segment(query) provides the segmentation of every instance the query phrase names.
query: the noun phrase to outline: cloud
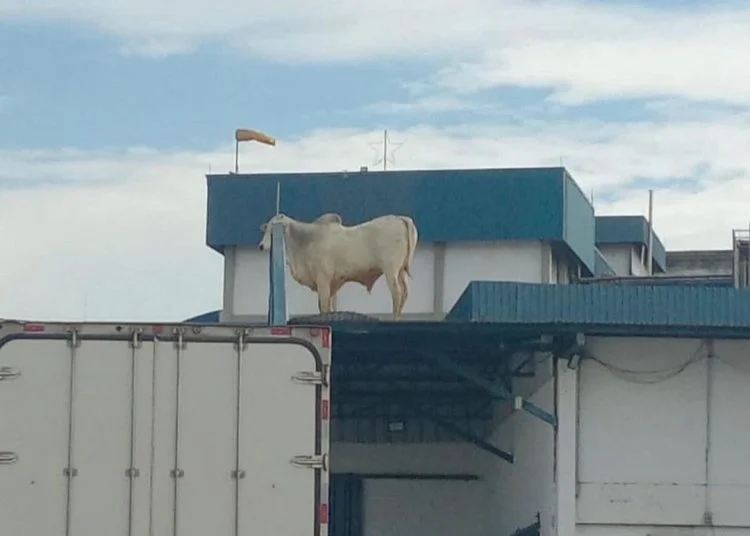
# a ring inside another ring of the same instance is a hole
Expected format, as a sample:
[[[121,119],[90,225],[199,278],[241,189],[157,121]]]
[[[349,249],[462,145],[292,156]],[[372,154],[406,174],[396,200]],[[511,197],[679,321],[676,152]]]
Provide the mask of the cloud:
[[[369,105],[364,108],[364,111],[385,115],[394,114],[409,114],[443,112],[460,112],[482,110],[491,110],[497,107],[480,103],[450,95],[442,95],[438,94],[418,98],[412,101],[406,101],[402,102],[394,101],[380,101]]]
[[[104,2],[100,0],[0,0],[0,20],[54,20],[96,28],[121,40],[124,53],[158,56],[190,52],[203,45],[218,43],[241,54],[278,61],[323,63],[381,60],[426,61],[443,67],[422,83],[433,93],[441,90],[469,95],[492,88],[510,86],[550,90],[550,100],[569,106],[602,99],[669,97],[750,105],[750,74],[739,51],[750,49],[750,8],[740,1],[665,7],[649,3],[617,4],[579,0],[434,0],[427,11],[421,4],[389,0],[375,3],[335,2],[321,10],[317,4],[293,0],[264,3],[239,0],[189,0],[180,4],[180,10],[164,0],[132,0],[128,2]],[[450,97],[433,97],[433,101],[449,102]],[[457,100],[446,109],[456,109]]]
[[[140,148],[116,152],[92,152],[77,150],[0,151],[0,233],[5,253],[0,271],[0,317],[31,317],[45,319],[176,320],[221,306],[222,258],[205,246],[205,172],[227,172],[233,165],[233,146],[223,146],[200,153],[169,153]],[[655,228],[669,249],[730,247],[731,229],[747,227],[747,202],[750,197],[750,165],[745,154],[750,140],[750,115],[728,114],[722,117],[670,122],[635,122],[611,125],[590,121],[505,126],[459,125],[442,129],[422,125],[392,132],[394,139],[405,142],[399,153],[398,168],[461,168],[559,165],[561,159],[585,192],[593,191],[598,214],[625,213],[645,214],[647,207],[646,178],[655,189]],[[246,144],[240,163],[252,161],[253,171],[291,171],[356,170],[372,161],[371,144],[381,132],[355,129],[320,129],[294,139],[280,139],[277,148]]]

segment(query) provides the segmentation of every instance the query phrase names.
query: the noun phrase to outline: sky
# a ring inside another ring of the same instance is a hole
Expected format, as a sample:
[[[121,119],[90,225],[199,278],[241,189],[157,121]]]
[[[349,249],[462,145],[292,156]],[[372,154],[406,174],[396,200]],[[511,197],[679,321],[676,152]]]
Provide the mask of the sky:
[[[750,75],[745,56],[750,47],[750,4],[744,2],[657,0],[434,0],[427,2],[331,0],[324,5],[298,0],[186,0],[177,4],[160,0],[0,0],[0,235],[5,239],[0,261],[0,318],[173,321],[221,307],[222,257],[205,246],[206,173],[233,169],[234,128],[256,128],[279,139],[276,147],[242,144],[241,171],[334,171],[375,165],[383,128],[400,144],[390,166],[400,169],[459,168],[565,165],[584,191],[592,196],[597,214],[646,214],[649,188],[654,188],[654,226],[668,249],[730,249],[732,229],[750,226]]]

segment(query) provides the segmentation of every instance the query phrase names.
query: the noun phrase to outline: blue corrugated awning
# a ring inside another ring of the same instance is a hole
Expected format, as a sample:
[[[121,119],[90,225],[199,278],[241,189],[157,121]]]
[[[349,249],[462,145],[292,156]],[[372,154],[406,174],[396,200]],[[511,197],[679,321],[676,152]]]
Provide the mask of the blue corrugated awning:
[[[750,330],[750,290],[705,286],[682,286],[589,284],[553,285],[475,281],[470,283],[448,315],[446,319],[475,322],[530,324],[571,324],[597,326],[606,325],[626,327],[652,326],[681,327],[741,328]]]

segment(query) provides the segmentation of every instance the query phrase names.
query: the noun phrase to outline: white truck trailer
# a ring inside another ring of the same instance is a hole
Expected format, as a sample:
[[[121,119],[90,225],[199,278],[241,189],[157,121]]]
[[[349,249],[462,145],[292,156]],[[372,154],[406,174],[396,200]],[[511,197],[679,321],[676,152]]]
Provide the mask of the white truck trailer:
[[[90,323],[75,324],[0,321],[0,535],[5,536],[251,536],[326,536],[328,532],[328,457],[329,447],[331,330],[323,326],[267,327],[187,324],[165,325]]]

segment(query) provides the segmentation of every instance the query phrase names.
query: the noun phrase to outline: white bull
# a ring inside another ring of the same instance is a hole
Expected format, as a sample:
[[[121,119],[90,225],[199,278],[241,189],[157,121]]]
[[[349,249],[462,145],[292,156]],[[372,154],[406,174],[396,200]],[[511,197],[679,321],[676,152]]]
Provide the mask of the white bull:
[[[341,217],[334,213],[326,213],[310,223],[298,221],[283,214],[276,215],[260,228],[265,233],[257,248],[268,251],[271,245],[271,224],[280,223],[284,228],[286,262],[294,279],[318,294],[318,308],[321,313],[332,311],[333,298],[346,282],[360,283],[370,292],[379,278],[384,274],[392,299],[392,312],[394,319],[400,319],[408,294],[407,275],[411,276],[410,270],[418,240],[418,232],[413,219],[407,216],[393,215],[381,216],[354,226],[344,226]]]

